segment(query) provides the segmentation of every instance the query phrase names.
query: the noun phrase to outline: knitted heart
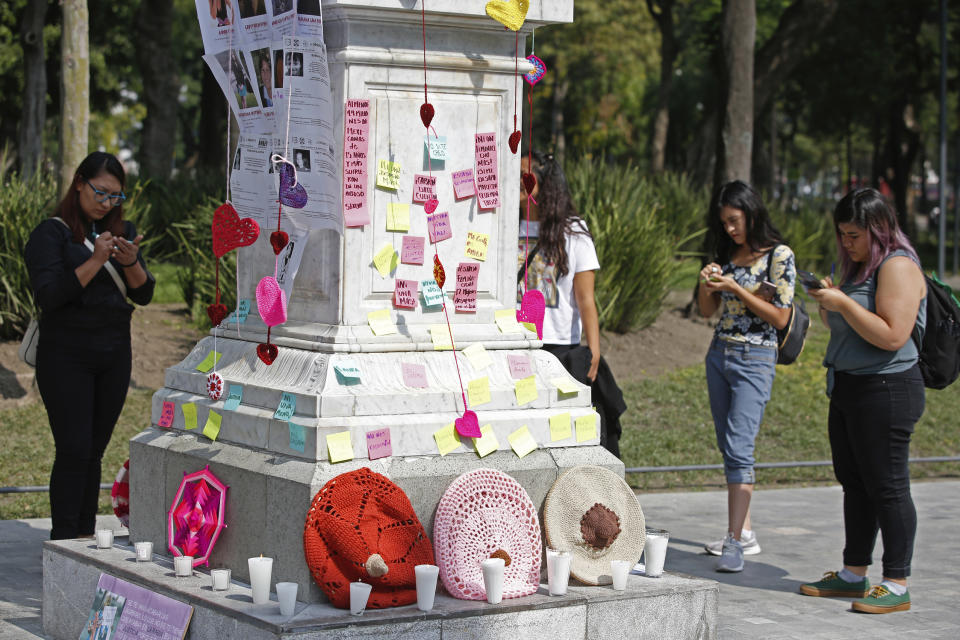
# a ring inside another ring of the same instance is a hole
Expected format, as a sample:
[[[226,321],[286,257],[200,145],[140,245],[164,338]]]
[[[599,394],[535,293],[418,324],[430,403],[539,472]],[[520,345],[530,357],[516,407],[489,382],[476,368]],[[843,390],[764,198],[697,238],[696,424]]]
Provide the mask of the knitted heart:
[[[287,316],[287,307],[286,294],[273,276],[268,276],[261,279],[256,288],[256,297],[259,314],[265,325],[272,327],[286,322]]]
[[[222,397],[224,388],[224,381],[222,376],[216,372],[211,372],[207,377],[207,392],[209,397],[214,401],[218,400]]]
[[[528,290],[522,297],[520,309],[516,313],[518,322],[526,322],[533,323],[537,330],[538,339],[542,339],[542,334],[543,322],[545,314],[545,300],[543,294],[538,290]]]
[[[237,212],[230,202],[226,202],[215,210],[212,225],[213,249],[215,256],[219,258],[235,248],[252,245],[259,236],[260,229],[258,223],[251,218],[240,219]]]
[[[530,86],[534,86],[545,76],[546,70],[545,63],[537,56],[532,54],[526,58],[533,65],[533,69],[524,75],[524,78]]]
[[[455,420],[455,428],[458,434],[466,437],[479,438],[483,435],[480,430],[478,416],[473,410],[466,410],[462,417]]]
[[[228,310],[225,304],[220,303],[218,304],[212,304],[208,306],[206,310],[213,326],[218,327],[228,314]]]
[[[425,127],[429,127],[431,122],[434,117],[435,113],[434,107],[430,103],[426,102],[421,105],[420,110],[420,116],[423,123]]]
[[[528,195],[532,192],[535,187],[537,183],[536,177],[530,173],[522,173],[522,182],[526,192]]]
[[[280,200],[283,204],[293,208],[303,208],[307,202],[307,194],[302,184],[296,181],[295,168],[288,162],[281,162],[279,165],[280,181],[280,187],[279,194]]]
[[[259,359],[267,365],[272,365],[278,354],[278,348],[276,345],[269,343],[261,343],[257,345],[256,351]]]
[[[434,279],[437,283],[442,290],[445,282],[445,272],[442,264],[439,259],[439,258],[436,254],[434,257],[434,270],[433,268]]]
[[[485,12],[492,18],[505,26],[510,30],[517,31],[522,27],[529,7],[529,0],[512,0],[506,1],[496,0],[492,0],[485,5]]]
[[[437,208],[439,204],[437,198],[431,198],[424,203],[424,211],[428,214],[432,214]]]
[[[508,137],[508,143],[512,153],[516,154],[518,150],[522,137],[521,131],[516,130]]]
[[[273,231],[270,236],[270,242],[273,248],[275,255],[278,255],[289,242],[289,237],[287,233],[283,231]]]

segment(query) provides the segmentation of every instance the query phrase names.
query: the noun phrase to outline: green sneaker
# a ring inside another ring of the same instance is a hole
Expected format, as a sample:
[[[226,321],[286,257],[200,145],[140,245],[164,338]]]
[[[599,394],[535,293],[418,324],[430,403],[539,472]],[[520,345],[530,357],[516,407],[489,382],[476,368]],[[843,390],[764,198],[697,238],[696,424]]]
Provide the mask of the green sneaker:
[[[816,582],[802,584],[799,588],[800,593],[810,596],[821,597],[843,597],[862,598],[868,595],[870,587],[868,578],[864,577],[862,581],[851,583],[845,581],[834,571],[827,571],[822,579]]]
[[[883,585],[877,585],[872,588],[867,596],[852,603],[852,610],[867,613],[886,613],[909,610],[911,606],[909,591],[907,591],[902,595],[897,595],[891,592]]]

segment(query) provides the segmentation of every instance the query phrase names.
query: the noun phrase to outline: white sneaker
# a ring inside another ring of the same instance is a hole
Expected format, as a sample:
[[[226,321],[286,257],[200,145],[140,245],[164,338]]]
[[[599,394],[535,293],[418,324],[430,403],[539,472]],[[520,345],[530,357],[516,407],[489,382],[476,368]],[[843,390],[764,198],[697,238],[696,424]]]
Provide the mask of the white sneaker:
[[[717,563],[716,568],[717,572],[733,573],[742,571],[744,567],[744,554],[741,542],[735,539],[731,533],[723,540],[722,552],[721,556]]]
[[[761,549],[754,531],[748,533],[744,531],[741,536],[741,544],[744,555],[755,555],[760,553]],[[718,541],[706,544],[703,548],[711,555],[718,556],[722,555],[722,551],[724,540],[718,540]]]

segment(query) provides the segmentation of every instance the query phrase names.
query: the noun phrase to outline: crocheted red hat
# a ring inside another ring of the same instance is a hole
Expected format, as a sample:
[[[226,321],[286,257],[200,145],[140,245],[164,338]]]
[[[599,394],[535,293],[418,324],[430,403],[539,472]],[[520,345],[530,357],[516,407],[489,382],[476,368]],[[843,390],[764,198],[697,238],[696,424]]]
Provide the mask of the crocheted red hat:
[[[382,608],[412,604],[416,601],[416,581],[414,567],[419,564],[434,564],[433,547],[404,492],[387,478],[365,467],[333,478],[314,497],[306,519],[304,535],[304,550],[307,564],[315,581],[335,607],[349,609],[349,582],[361,580],[373,585],[367,608]]]

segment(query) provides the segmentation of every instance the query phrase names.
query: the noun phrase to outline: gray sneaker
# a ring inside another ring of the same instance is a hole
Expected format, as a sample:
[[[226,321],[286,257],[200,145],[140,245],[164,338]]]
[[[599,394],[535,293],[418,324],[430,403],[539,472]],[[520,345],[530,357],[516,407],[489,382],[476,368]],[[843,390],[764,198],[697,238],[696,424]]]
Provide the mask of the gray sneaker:
[[[741,543],[744,555],[755,555],[760,553],[761,549],[754,531],[750,531],[748,535],[745,531],[741,536]],[[722,551],[724,540],[722,539],[704,545],[705,550],[711,555],[718,556],[722,555]]]
[[[716,571],[725,573],[742,572],[744,565],[744,553],[742,543],[735,539],[731,532],[723,541],[722,552],[721,556],[716,565]]]

